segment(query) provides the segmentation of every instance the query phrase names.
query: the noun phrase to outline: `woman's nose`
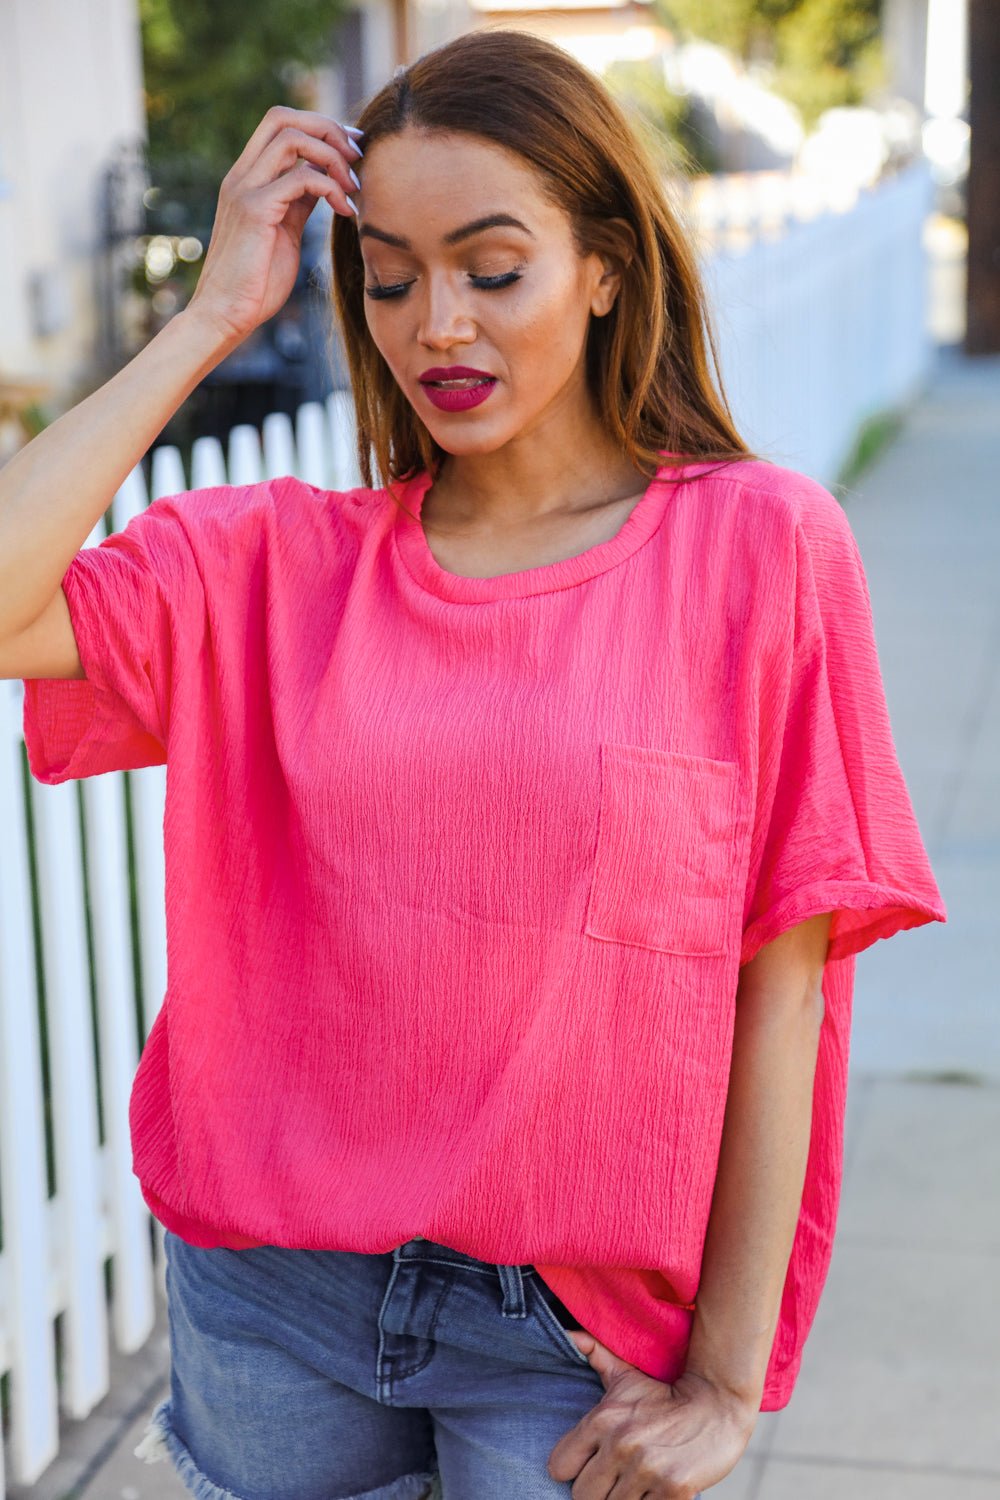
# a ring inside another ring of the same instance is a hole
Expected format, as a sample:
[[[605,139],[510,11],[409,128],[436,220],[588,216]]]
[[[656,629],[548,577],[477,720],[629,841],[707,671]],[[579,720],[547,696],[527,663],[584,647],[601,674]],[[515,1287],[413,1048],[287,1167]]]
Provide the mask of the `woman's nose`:
[[[421,309],[418,336],[419,341],[428,347],[445,348],[455,344],[474,342],[477,336],[476,326],[460,291],[444,282],[438,280],[427,285]]]

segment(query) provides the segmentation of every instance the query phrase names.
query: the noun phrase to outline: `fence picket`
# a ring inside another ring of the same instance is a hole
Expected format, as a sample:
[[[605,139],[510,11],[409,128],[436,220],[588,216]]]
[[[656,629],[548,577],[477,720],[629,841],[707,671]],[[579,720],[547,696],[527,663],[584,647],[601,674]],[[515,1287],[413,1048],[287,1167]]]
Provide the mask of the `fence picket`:
[[[43,973],[46,993],[58,1213],[57,1251],[62,1275],[63,1317],[62,1410],[74,1419],[86,1416],[107,1391],[109,1382],[108,1327],[104,1277],[101,1218],[94,1210],[101,1198],[95,1056],[92,1037],[88,953],[78,812],[78,789],[72,782],[45,789],[33,783],[31,793],[36,840]]]
[[[148,1336],[154,1322],[148,1214],[133,1172],[128,1124],[129,1095],[138,1060],[136,1008],[131,956],[131,924],[122,772],[87,778],[81,784],[84,803],[90,888],[101,896],[91,904],[100,1042],[100,1061],[108,1168],[109,1213],[114,1237],[112,1320],[117,1347],[125,1353],[139,1348]]]
[[[229,436],[228,455],[228,466],[229,483],[240,486],[246,486],[258,483],[265,478],[260,435],[255,427],[247,424],[240,424],[232,429]]]
[[[357,487],[362,482],[357,457],[353,395],[348,391],[335,391],[327,398],[326,405],[332,459],[330,481],[332,489],[342,491]]]
[[[215,436],[203,436],[195,440],[192,445],[192,466],[191,485],[192,489],[211,488],[226,485],[228,480],[222,443]]]
[[[0,690],[0,826],[5,834],[0,869],[0,1072],[0,1176],[3,1212],[3,1256],[7,1294],[1,1311],[11,1376],[10,1475],[17,1482],[33,1483],[56,1454],[58,1446],[57,1397],[54,1341],[48,1306],[49,1247],[46,1216],[47,1186],[41,1071],[26,821],[23,796],[20,727],[20,683],[2,682]]]
[[[331,486],[331,471],[329,433],[325,407],[320,402],[309,402],[300,406],[296,414],[296,442],[298,454],[298,467],[295,471],[300,478],[320,489],[325,489]]]
[[[140,463],[129,474],[114,498],[108,514],[109,526],[111,530],[122,530],[133,517],[141,513],[147,507],[148,499],[145,477]]]
[[[171,446],[163,445],[153,450],[151,476],[151,493],[153,498],[178,494],[187,490],[188,486],[179,450]],[[138,492],[132,491],[136,498]]]
[[[291,418],[284,411],[268,414],[262,425],[262,442],[265,477],[272,478],[298,473],[297,459]]]

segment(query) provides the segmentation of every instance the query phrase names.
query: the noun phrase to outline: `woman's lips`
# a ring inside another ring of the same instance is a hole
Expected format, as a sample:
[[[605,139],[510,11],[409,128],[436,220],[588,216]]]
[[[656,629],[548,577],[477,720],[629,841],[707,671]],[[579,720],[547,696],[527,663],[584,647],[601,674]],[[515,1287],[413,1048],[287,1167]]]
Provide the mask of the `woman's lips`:
[[[421,385],[429,401],[439,409],[451,412],[464,411],[480,405],[489,395],[497,384],[496,378],[489,376],[451,377],[447,386],[429,382],[426,376],[421,378]]]

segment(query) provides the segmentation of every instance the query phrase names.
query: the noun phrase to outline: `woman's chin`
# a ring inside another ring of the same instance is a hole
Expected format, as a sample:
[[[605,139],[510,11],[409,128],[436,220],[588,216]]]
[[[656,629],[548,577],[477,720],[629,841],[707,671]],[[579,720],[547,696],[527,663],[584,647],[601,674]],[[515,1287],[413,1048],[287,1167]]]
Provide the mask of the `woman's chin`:
[[[456,431],[454,425],[451,430],[442,431],[429,428],[431,437],[442,450],[452,456],[482,456],[495,453],[509,441],[512,434],[506,434],[499,436],[495,434]]]

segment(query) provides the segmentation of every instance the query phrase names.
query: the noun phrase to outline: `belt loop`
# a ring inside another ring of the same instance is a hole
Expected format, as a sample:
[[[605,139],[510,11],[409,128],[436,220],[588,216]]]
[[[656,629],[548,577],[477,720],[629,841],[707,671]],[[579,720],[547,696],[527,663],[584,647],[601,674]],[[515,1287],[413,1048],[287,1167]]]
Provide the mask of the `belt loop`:
[[[497,1263],[497,1269],[503,1293],[503,1298],[501,1310],[503,1316],[523,1318],[527,1315],[527,1310],[521,1265],[506,1265]]]

